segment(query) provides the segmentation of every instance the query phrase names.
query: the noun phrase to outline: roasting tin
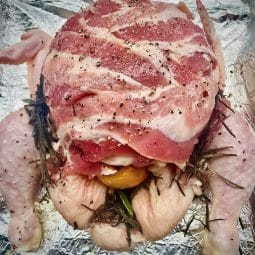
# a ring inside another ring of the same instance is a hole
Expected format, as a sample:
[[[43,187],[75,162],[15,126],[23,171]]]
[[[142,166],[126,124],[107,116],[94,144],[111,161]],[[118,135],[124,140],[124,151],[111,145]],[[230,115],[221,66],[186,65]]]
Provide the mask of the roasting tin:
[[[226,94],[232,102],[234,107],[244,111],[247,107],[247,98],[244,85],[247,85],[250,94],[255,86],[254,76],[255,64],[254,42],[255,38],[255,0],[203,0],[205,5],[214,21],[217,32],[221,39],[225,57],[226,71]],[[24,30],[39,27],[53,36],[67,18],[82,7],[88,6],[89,1],[47,0],[38,1],[32,0],[0,0],[0,50],[17,42]],[[28,254],[56,255],[65,254],[118,254],[118,252],[107,252],[94,245],[87,231],[78,231],[69,226],[54,209],[51,201],[44,201],[36,205],[44,228],[44,238],[40,249],[35,253],[23,253]],[[204,222],[205,214],[205,206],[200,202],[196,202],[173,232],[162,240],[152,243],[147,243],[138,247],[129,253],[122,254],[156,254],[197,255],[201,253],[201,241],[203,226],[198,220],[193,221],[185,237],[184,233],[187,225],[193,216]],[[22,99],[29,98],[28,86],[25,65],[15,66],[8,66],[0,65],[0,120],[9,113],[23,106]],[[252,221],[251,206],[247,205],[242,209],[241,220],[239,224],[240,234],[240,254],[255,255],[255,246],[252,231]],[[7,232],[9,217],[9,213],[3,200],[0,195],[0,254],[18,254],[12,250],[7,238]],[[194,0],[186,0],[187,5],[193,10],[198,22]],[[176,1],[168,1],[164,2],[178,2]],[[254,195],[253,206],[255,201]]]

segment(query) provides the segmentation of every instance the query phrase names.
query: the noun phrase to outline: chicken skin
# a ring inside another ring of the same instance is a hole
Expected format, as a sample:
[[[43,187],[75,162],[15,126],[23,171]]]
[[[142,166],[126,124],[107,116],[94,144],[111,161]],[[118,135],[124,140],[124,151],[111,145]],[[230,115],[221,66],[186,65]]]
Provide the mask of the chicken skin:
[[[38,164],[39,155],[35,147],[32,132],[32,127],[28,124],[29,120],[28,116],[24,109],[8,115],[4,120],[0,122],[0,187],[0,191],[4,198],[11,213],[11,217],[10,221],[8,234],[10,242],[20,251],[34,250],[39,248],[42,235],[42,229],[34,207],[34,203],[39,190],[41,174]]]
[[[210,150],[227,146],[231,148],[225,150],[224,153],[233,154],[237,156],[224,157],[212,159],[208,164],[208,167],[230,181],[238,185],[243,188],[236,188],[231,186],[218,177],[216,176],[211,176],[209,180],[210,186],[209,188],[212,194],[212,203],[209,218],[209,226],[210,232],[206,231],[204,239],[204,254],[213,255],[234,255],[237,253],[239,245],[239,240],[237,224],[241,209],[244,204],[249,198],[254,187],[255,179],[255,168],[254,164],[255,160],[255,133],[240,113],[233,113],[229,111],[229,116],[225,121],[226,125],[231,128],[232,133],[237,137],[233,137],[223,125],[214,138],[209,148]]]

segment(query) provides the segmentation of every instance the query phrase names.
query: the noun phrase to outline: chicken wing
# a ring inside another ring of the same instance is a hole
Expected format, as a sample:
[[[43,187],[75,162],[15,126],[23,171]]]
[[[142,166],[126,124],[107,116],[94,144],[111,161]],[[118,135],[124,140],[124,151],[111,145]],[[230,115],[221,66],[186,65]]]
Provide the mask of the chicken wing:
[[[28,79],[29,83],[30,91],[32,95],[35,93],[37,85],[39,82],[40,76],[42,71],[42,67],[46,57],[48,54],[50,49],[50,45],[52,38],[45,32],[39,29],[34,29],[24,33],[21,37],[21,41],[14,45],[4,50],[0,50],[0,64],[5,64],[18,65],[26,62],[28,66]]]

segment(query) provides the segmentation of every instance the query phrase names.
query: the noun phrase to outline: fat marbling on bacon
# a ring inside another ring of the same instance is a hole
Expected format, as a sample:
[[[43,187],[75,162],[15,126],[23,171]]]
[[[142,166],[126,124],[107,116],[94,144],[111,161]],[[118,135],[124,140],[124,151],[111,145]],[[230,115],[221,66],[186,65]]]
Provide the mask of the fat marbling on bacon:
[[[192,22],[193,16],[183,3],[177,5],[143,0],[139,1],[99,0],[88,8],[82,10],[67,21],[58,33],[52,43],[50,52],[44,64],[43,73],[45,80],[45,91],[54,121],[57,127],[60,144],[63,147],[69,163],[75,171],[86,174],[95,174],[102,173],[104,166],[102,161],[115,156],[122,156],[131,158],[130,163],[136,166],[145,166],[152,160],[157,160],[172,163],[183,166],[188,159],[197,141],[198,136],[208,122],[215,103],[215,99],[221,78],[220,69],[213,51],[207,40],[205,33],[200,27]]]

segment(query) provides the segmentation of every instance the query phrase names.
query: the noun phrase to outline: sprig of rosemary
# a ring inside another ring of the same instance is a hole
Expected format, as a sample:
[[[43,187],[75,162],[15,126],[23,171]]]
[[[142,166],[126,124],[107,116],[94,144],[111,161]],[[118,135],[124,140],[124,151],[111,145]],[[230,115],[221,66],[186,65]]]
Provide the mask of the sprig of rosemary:
[[[208,150],[206,149],[211,142],[210,139],[212,139],[212,132],[216,130],[222,124],[230,134],[235,138],[236,137],[231,130],[224,121],[227,117],[224,112],[221,111],[223,107],[228,109],[234,113],[234,111],[228,104],[224,102],[224,96],[220,90],[216,97],[215,109],[202,135],[191,156],[189,162],[188,160],[186,169],[189,173],[190,177],[194,175],[201,179],[202,181],[206,182],[208,175],[213,175],[218,177],[228,185],[234,188],[241,189],[245,188],[229,180],[208,166],[208,161],[214,159],[222,157],[236,157],[237,155],[233,153],[229,153],[224,151],[232,148],[231,146],[227,146]]]
[[[117,191],[119,192],[110,193],[108,192],[106,196],[106,200],[104,205],[100,208],[94,211],[94,214],[91,219],[91,222],[101,223],[105,223],[109,224],[114,227],[118,226],[119,224],[123,223],[126,225],[127,231],[127,239],[130,246],[131,242],[130,229],[133,228],[138,229],[141,233],[141,228],[140,224],[136,221],[135,215],[130,202],[127,196],[124,191]]]
[[[94,215],[92,219],[92,222],[108,223],[114,226],[116,226],[120,224],[121,223],[128,223],[133,227],[139,229],[140,229],[140,225],[139,224],[136,220],[134,213],[133,212],[132,216],[128,213],[127,212],[127,208],[126,208],[121,200],[120,196],[118,195],[114,192],[115,193],[107,193],[106,198],[106,200],[104,206],[96,210]]]
[[[51,179],[49,175],[47,167],[46,160],[48,161],[56,167],[60,167],[62,163],[60,154],[53,149],[52,143],[58,141],[56,134],[56,130],[54,125],[50,117],[50,111],[48,106],[46,103],[46,99],[44,95],[44,88],[43,90],[44,82],[44,78],[41,74],[40,81],[37,87],[36,96],[35,100],[29,99],[22,100],[28,105],[25,105],[25,109],[28,114],[30,119],[29,124],[33,125],[33,133],[35,145],[40,155],[40,167],[42,178],[42,183],[44,184],[51,183]],[[49,155],[49,159],[47,159],[47,155]]]

